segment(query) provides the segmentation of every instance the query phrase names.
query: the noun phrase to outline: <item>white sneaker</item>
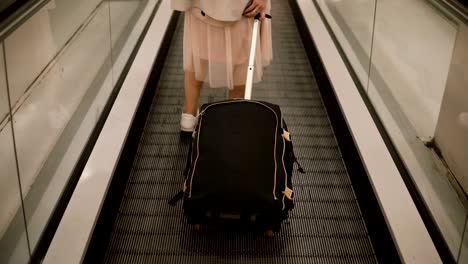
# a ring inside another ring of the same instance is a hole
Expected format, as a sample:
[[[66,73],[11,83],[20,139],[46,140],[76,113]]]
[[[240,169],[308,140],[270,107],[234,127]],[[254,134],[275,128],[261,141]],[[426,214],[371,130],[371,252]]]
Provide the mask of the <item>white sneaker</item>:
[[[181,118],[180,124],[181,128],[181,131],[186,132],[193,132],[198,121],[198,116],[193,116],[192,114],[182,113]]]

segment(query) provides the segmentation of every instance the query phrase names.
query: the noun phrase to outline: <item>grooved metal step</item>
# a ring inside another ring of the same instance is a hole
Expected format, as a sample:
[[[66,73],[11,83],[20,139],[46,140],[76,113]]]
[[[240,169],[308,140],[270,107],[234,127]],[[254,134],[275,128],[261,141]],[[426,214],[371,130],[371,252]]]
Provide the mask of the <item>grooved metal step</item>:
[[[295,173],[293,177],[296,194],[296,208],[291,212],[289,221],[283,224],[281,232],[272,239],[265,238],[261,232],[241,230],[223,230],[209,229],[197,234],[185,223],[181,203],[174,207],[168,206],[167,201],[180,190],[189,142],[179,136],[180,107],[183,101],[183,85],[182,52],[183,23],[179,22],[158,86],[158,92],[153,102],[133,165],[105,257],[105,263],[307,263],[377,263],[376,257],[356,198],[316,83],[287,1],[273,1],[274,51],[274,62],[265,70],[264,81],[254,86],[253,98],[279,104],[284,112],[284,116],[293,137],[296,155],[307,173],[303,174]],[[222,89],[204,89],[200,103],[226,99],[226,91]]]

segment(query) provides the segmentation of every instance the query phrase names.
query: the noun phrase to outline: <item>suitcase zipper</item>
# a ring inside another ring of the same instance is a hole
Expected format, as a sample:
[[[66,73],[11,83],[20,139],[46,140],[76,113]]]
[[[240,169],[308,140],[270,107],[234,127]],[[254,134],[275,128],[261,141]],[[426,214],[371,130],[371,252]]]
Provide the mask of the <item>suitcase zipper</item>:
[[[202,122],[203,116],[205,112],[209,107],[217,105],[233,103],[244,102],[249,102],[258,104],[263,106],[267,108],[273,112],[275,116],[276,120],[275,134],[274,155],[275,166],[274,177],[273,196],[275,200],[277,200],[276,193],[277,168],[276,154],[277,142],[278,125],[279,121],[278,120],[278,116],[272,108],[265,104],[257,101],[243,99],[239,99],[234,101],[228,101],[215,103],[208,106],[199,113],[199,117],[200,117],[198,130],[197,137],[197,154],[192,172],[190,182],[190,186],[188,198],[191,198],[192,194],[192,187],[193,179],[196,168],[198,162],[199,154],[199,139],[202,127]],[[284,163],[283,166],[284,168]]]

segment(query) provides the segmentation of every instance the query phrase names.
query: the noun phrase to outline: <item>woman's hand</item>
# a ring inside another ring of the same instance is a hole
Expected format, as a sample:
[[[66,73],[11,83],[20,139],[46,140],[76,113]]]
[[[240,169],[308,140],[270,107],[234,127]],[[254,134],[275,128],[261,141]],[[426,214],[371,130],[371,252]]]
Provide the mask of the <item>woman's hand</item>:
[[[268,0],[252,0],[251,4],[245,9],[243,15],[247,17],[255,17],[259,12],[261,15],[259,19],[261,21],[265,19],[266,15],[266,1]]]

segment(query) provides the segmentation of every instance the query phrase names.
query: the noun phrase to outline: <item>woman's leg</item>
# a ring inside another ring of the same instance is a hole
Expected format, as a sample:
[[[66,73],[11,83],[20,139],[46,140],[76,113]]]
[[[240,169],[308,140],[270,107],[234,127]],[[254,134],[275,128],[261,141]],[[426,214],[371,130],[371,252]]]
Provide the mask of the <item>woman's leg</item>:
[[[229,90],[229,99],[244,98],[245,92],[245,86],[243,85],[239,86],[234,86],[234,88],[233,90]]]
[[[200,93],[202,88],[203,82],[201,81],[196,80],[195,75],[195,73],[190,71],[185,71],[185,96],[183,109],[183,113],[191,114],[195,116],[197,115],[199,96],[200,98]]]

